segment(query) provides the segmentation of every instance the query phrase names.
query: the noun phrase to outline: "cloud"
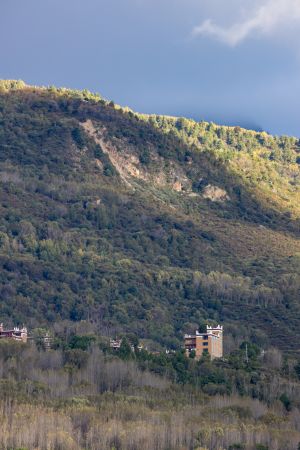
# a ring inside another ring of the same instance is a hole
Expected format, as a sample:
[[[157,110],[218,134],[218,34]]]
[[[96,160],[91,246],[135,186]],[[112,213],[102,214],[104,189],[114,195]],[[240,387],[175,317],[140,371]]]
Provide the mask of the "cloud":
[[[210,36],[215,38],[230,46],[234,47],[255,33],[266,34],[271,34],[278,29],[278,27],[284,26],[289,23],[296,20],[300,21],[300,0],[265,0],[263,4],[257,7],[255,11],[250,14],[248,19],[238,22],[227,28],[216,24],[210,19],[206,20],[200,25],[194,28],[192,34],[193,37],[200,36]]]

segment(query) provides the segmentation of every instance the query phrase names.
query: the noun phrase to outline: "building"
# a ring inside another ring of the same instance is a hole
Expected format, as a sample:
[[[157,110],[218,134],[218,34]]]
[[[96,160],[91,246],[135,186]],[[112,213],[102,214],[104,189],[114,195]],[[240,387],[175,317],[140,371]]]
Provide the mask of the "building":
[[[27,329],[25,327],[21,328],[15,327],[13,329],[5,330],[4,329],[2,322],[0,325],[0,339],[9,339],[22,342],[26,344],[28,337]]]
[[[188,357],[193,350],[195,353],[195,358],[199,360],[203,353],[208,353],[211,357],[211,359],[217,358],[221,358],[223,355],[223,326],[211,327],[207,325],[206,333],[199,333],[198,331],[193,335],[185,335],[184,340],[185,350]]]
[[[53,342],[53,338],[50,336],[48,332],[47,332],[43,338],[43,345],[45,350],[47,351],[51,349],[51,346]]]
[[[110,347],[111,349],[116,351],[120,350],[123,340],[124,339],[110,339]],[[138,351],[141,351],[143,348],[144,347],[140,344],[136,347]],[[132,352],[136,351],[135,350],[135,348],[133,344],[129,343]]]
[[[123,339],[110,339],[110,347],[111,349],[116,351],[120,349],[121,348],[122,340]]]

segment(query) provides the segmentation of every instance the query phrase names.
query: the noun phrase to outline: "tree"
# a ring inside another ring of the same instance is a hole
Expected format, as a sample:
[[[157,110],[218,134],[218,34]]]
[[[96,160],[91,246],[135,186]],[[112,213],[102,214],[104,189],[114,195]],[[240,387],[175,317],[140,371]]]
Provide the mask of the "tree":
[[[196,355],[196,354],[195,350],[191,350],[189,354],[189,358],[194,359],[195,359]]]
[[[121,344],[118,354],[122,359],[127,360],[131,358],[132,356],[132,350],[130,345],[127,339],[125,338],[123,338]]]
[[[207,327],[206,322],[202,321],[199,325],[198,330],[201,333],[206,333],[207,329]]]
[[[286,393],[283,393],[279,398],[279,399],[282,403],[286,409],[287,411],[291,411],[292,407],[292,402],[289,397],[288,397]]]

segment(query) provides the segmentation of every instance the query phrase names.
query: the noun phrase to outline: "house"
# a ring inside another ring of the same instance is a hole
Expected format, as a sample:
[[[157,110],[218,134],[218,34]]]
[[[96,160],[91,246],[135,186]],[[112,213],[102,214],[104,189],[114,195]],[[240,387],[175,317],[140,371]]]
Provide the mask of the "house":
[[[110,339],[110,347],[111,349],[116,351],[120,349],[122,343],[122,339]]]
[[[116,351],[120,350],[123,340],[124,339],[110,339],[110,347],[111,349]],[[129,343],[132,352],[136,351],[135,350],[135,348],[133,344]],[[137,350],[140,351],[144,348],[143,347],[140,343],[137,347]]]
[[[48,332],[47,332],[43,338],[43,341],[44,349],[47,351],[51,349],[51,346],[53,342],[53,338],[50,336]]]
[[[215,327],[211,327],[207,325],[205,333],[201,333],[197,330],[194,335],[190,335],[186,334],[184,337],[184,343],[186,355],[189,356],[193,350],[195,353],[195,357],[197,360],[200,359],[203,354],[208,353],[211,357],[211,359],[223,357],[223,326],[219,325]]]
[[[1,322],[0,327],[0,339],[9,339],[26,343],[28,338],[27,328],[23,327],[23,328],[14,327],[13,329],[4,330],[3,324]]]

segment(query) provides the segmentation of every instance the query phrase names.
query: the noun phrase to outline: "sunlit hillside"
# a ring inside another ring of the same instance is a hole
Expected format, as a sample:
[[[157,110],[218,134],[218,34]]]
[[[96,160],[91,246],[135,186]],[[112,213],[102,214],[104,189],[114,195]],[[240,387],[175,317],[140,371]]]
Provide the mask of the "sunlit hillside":
[[[274,137],[264,133],[177,118],[137,114],[87,91],[31,87],[20,81],[1,81],[0,86],[0,322],[7,326],[25,324],[29,331],[28,343],[0,338],[0,448],[6,450],[235,450],[298,450],[300,443],[300,310],[299,303],[300,273],[299,140],[291,137]],[[188,355],[182,350],[184,334],[217,323],[224,325],[224,356],[213,360],[206,353],[198,360],[192,352]],[[110,338],[120,337],[118,350],[112,348]]]
[[[273,137],[268,134],[177,118],[138,115],[86,91],[29,87],[22,82],[2,81],[0,90],[1,268],[1,317],[34,327],[60,320],[79,320],[93,318],[101,329],[135,333],[164,347],[179,348],[183,334],[205,320],[223,321],[229,333],[239,320],[240,333],[244,336],[256,335],[288,351],[298,351],[299,321],[299,155],[299,142],[297,138]]]

